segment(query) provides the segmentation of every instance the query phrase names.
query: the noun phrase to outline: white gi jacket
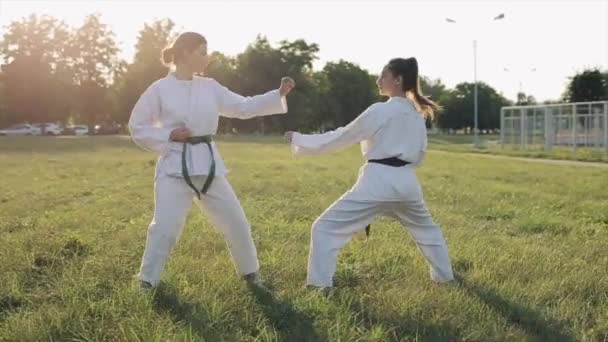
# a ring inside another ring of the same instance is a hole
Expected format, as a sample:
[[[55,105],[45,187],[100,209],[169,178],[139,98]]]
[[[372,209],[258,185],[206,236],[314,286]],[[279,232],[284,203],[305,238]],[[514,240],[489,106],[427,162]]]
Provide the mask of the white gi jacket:
[[[181,176],[181,157],[182,143],[169,141],[169,137],[172,130],[179,127],[189,128],[194,136],[205,135],[214,135],[217,131],[219,116],[242,119],[288,112],[285,98],[281,97],[278,89],[256,96],[244,97],[233,92],[211,78],[195,77],[191,80],[180,80],[176,78],[174,72],[170,72],[166,77],[155,82],[147,88],[134,107],[129,122],[129,129],[134,142],[144,149],[158,153],[160,157],[157,164],[156,172],[174,176]],[[211,161],[210,153],[206,144],[189,145],[188,169],[191,176],[200,175],[207,175]],[[213,142],[212,146],[215,155],[217,176],[225,175],[227,171],[223,159]]]
[[[291,148],[294,155],[310,155],[333,151],[348,147],[356,143],[360,143],[362,154],[365,160],[395,157],[411,163],[403,168],[385,166],[377,164],[367,163],[362,166],[359,172],[359,177],[355,185],[350,191],[350,197],[366,201],[401,201],[406,197],[421,193],[413,168],[420,166],[424,159],[427,146],[427,135],[424,117],[415,109],[414,105],[409,99],[402,97],[392,97],[387,101],[373,104],[348,125],[323,134],[309,135],[294,133]]]

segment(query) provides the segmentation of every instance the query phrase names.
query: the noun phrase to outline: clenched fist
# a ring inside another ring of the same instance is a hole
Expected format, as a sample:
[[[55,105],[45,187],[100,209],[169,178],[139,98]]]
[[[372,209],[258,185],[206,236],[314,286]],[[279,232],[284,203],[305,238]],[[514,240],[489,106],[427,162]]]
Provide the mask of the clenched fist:
[[[187,128],[183,127],[179,127],[172,130],[170,136],[170,140],[173,141],[180,142],[184,142],[192,135],[190,130]]]
[[[292,78],[288,77],[283,77],[281,81],[281,84],[279,90],[280,90],[280,94],[282,97],[287,96],[290,92],[295,86],[295,82]]]
[[[286,132],[284,136],[287,141],[291,143],[293,140],[293,136],[294,132],[293,131],[289,131],[287,132]]]

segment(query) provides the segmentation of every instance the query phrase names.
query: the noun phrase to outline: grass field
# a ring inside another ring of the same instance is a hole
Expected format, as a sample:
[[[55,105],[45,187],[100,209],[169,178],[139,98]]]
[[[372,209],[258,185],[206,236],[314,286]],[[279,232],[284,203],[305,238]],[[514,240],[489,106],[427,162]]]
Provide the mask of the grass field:
[[[496,135],[480,135],[480,147],[477,148],[473,146],[474,137],[470,135],[431,135],[429,138],[429,145],[433,149],[451,152],[486,154],[543,159],[586,161],[587,162],[601,162],[608,163],[608,156],[605,148],[601,147],[592,148],[590,147],[578,147],[574,153],[571,146],[554,146],[550,152],[545,151],[544,145],[540,144],[531,145],[526,149],[522,149],[517,146],[510,145],[500,146],[500,136]]]
[[[426,264],[413,242],[396,222],[385,220],[376,223],[369,241],[359,235],[341,252],[334,295],[327,297],[303,288],[311,222],[354,182],[361,159],[356,148],[328,156],[293,158],[285,145],[273,140],[224,140],[219,146],[231,172],[229,177],[251,222],[264,274],[275,295],[271,298],[250,292],[235,273],[222,238],[196,209],[192,210],[184,232],[163,275],[163,285],[154,293],[139,291],[132,278],[138,268],[153,207],[152,179],[155,156],[137,149],[128,139],[115,137],[39,138],[0,138],[0,340],[17,341],[391,341],[608,341],[608,169],[498,160],[458,153],[430,153],[424,166],[418,172],[431,212],[444,231],[459,280],[453,287],[431,284]]]

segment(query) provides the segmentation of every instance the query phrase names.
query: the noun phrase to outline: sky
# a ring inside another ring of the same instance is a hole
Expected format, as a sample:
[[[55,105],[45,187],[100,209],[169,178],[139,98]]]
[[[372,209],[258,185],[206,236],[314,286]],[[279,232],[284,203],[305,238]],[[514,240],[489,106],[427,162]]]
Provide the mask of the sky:
[[[480,1],[337,1],[312,0],[308,1],[172,1],[110,0],[100,1],[72,0],[22,1],[0,0],[0,34],[4,33],[6,24],[33,13],[50,15],[63,20],[70,26],[79,26],[87,14],[101,13],[102,20],[110,26],[116,35],[124,59],[132,61],[137,34],[144,24],[160,18],[170,18],[176,23],[178,31],[197,31],[206,36],[210,50],[233,56],[241,52],[261,33],[272,42],[301,39],[319,44],[320,50],[314,69],[320,70],[326,62],[342,59],[355,63],[377,75],[388,59],[415,56],[418,60],[421,74],[441,81],[450,87],[465,81],[472,82],[474,78],[474,62],[473,41],[477,40],[477,75],[479,80],[488,83],[509,98],[514,100],[520,88],[540,101],[560,98],[570,76],[586,68],[595,66],[608,71],[608,0],[555,1]],[[492,20],[502,12],[505,17],[501,20]],[[452,18],[457,23],[447,23],[446,18]]]

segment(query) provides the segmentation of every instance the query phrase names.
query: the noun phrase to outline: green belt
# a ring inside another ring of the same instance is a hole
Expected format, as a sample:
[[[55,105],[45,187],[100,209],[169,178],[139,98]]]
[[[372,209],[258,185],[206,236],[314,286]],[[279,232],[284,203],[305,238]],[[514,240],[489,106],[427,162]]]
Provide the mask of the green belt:
[[[193,189],[199,199],[201,198],[201,194],[206,194],[215,176],[215,172],[216,166],[215,161],[214,154],[211,143],[213,139],[212,135],[206,135],[204,136],[194,136],[189,138],[183,143],[182,156],[182,175],[185,181],[189,187]],[[193,183],[190,177],[187,165],[186,158],[187,151],[189,145],[196,145],[201,143],[205,143],[208,147],[211,155],[211,163],[206,180],[200,192]]]

